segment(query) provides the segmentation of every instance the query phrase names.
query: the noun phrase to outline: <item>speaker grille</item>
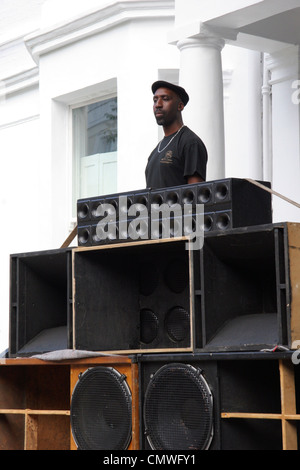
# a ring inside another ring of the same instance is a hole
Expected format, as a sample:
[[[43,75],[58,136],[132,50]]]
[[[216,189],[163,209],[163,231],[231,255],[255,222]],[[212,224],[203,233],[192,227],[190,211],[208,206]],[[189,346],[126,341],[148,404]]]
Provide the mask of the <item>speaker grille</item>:
[[[190,365],[174,363],[162,367],[154,374],[149,383],[145,394],[144,411],[145,432],[151,448],[157,450],[203,450],[208,448],[211,442],[213,429],[213,403],[212,394],[200,370]]]
[[[172,308],[167,312],[165,320],[165,327],[168,334],[171,339],[175,342],[180,342],[184,340],[189,337],[190,327],[190,317],[188,312],[184,308],[177,306]]]
[[[154,312],[152,310],[148,309],[142,309],[140,313],[140,339],[142,343],[148,344],[152,342],[156,339],[158,333],[159,325],[158,319]]]
[[[131,439],[132,419],[132,408],[131,393],[126,381],[126,377],[113,368],[109,367],[94,367],[85,371],[80,377],[74,388],[71,401],[71,427],[73,436],[77,447],[81,450],[126,450]]]

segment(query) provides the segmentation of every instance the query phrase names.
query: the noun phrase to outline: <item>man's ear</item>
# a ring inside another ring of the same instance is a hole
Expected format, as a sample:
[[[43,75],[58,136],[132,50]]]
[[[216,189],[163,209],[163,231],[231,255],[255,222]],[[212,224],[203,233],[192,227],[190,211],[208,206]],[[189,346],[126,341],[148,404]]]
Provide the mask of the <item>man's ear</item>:
[[[184,109],[184,105],[182,101],[181,100],[178,104],[178,110],[181,111]]]

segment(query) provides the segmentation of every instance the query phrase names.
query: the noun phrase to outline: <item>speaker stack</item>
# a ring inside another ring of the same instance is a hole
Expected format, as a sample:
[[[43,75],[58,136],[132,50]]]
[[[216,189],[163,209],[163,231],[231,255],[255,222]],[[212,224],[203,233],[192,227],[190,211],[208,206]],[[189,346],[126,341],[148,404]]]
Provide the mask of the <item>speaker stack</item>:
[[[295,361],[295,345],[300,338],[299,307],[300,225],[286,222],[272,223],[271,194],[245,180],[226,179],[159,190],[141,190],[78,201],[78,248],[11,255],[11,315],[10,358],[67,348],[96,355],[92,366],[74,363],[70,380],[71,396],[70,416],[73,448],[93,449],[195,452],[208,449],[298,449],[299,429],[299,374]],[[196,249],[191,236],[174,231],[167,239],[160,230],[154,236],[151,227],[153,215],[158,217],[162,204],[170,208],[169,221],[177,217],[171,208],[188,208],[185,216],[197,217],[200,204],[205,243]],[[130,229],[138,213],[137,237],[130,239]],[[63,331],[63,343],[52,342],[51,337],[58,339],[58,331]],[[110,235],[101,237],[101,230]],[[119,364],[121,357],[127,364]]]

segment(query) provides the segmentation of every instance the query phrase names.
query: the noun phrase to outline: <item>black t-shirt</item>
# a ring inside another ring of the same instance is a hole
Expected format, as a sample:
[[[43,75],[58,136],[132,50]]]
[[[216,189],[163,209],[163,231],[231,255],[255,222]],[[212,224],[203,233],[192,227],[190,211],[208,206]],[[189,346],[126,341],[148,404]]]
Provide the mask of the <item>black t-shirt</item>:
[[[149,157],[145,172],[147,188],[161,188],[187,184],[187,178],[197,173],[205,182],[206,177],[207,155],[207,150],[202,140],[192,131],[188,127],[184,126],[176,136],[176,132],[172,135],[164,138],[152,152]]]

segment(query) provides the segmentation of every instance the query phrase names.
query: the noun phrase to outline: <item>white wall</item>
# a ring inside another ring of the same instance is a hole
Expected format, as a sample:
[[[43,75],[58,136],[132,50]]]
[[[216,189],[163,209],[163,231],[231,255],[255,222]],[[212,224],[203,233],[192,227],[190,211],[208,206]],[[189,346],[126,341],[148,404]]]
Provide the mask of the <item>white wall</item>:
[[[19,95],[10,96],[1,102],[0,111],[0,151],[1,159],[0,186],[0,209],[1,217],[0,244],[1,248],[0,253],[0,352],[8,346],[9,299],[9,260],[10,254],[15,253],[39,250],[47,244],[43,242],[42,229],[48,216],[40,212],[40,200],[43,194],[43,161],[40,149],[39,115],[38,96],[37,91],[33,89]],[[7,124],[3,123],[7,118]]]

